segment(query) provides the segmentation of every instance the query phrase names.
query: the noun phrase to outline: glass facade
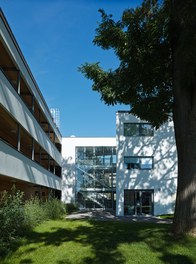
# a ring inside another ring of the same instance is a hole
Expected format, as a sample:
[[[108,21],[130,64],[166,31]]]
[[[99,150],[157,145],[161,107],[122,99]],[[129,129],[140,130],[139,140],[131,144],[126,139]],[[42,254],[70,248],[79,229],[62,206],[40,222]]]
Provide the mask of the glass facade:
[[[115,198],[116,176],[116,147],[76,147],[76,200],[80,208],[94,208],[115,209]]]

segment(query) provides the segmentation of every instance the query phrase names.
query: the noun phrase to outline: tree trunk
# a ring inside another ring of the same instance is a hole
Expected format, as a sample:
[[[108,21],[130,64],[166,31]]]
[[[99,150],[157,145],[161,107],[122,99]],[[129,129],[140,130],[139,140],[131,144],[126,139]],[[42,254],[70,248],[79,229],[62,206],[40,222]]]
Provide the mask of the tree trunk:
[[[191,234],[196,235],[196,68],[196,54],[195,50],[196,45],[195,34],[196,27],[195,20],[187,16],[187,10],[191,6],[187,6],[192,2],[193,14],[195,14],[194,9],[195,4],[193,0],[189,2],[182,0],[172,0],[172,23],[173,63],[173,77],[174,99],[174,124],[176,141],[178,158],[178,182],[176,203],[173,227],[173,232],[176,234]]]

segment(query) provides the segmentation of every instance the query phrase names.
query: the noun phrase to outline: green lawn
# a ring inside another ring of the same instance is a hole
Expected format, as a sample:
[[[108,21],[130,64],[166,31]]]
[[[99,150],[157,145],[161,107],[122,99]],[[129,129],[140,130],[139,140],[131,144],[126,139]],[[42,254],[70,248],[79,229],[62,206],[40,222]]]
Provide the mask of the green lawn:
[[[191,264],[196,263],[196,239],[188,237],[175,240],[169,232],[171,226],[166,224],[139,223],[115,222],[88,221],[86,220],[60,220],[58,221],[48,221],[35,228],[27,237],[18,243],[10,254],[0,261],[3,264],[28,264],[32,263],[37,264],[108,264],[122,264],[126,263],[143,264],[163,263],[178,264]]]
[[[172,214],[168,214],[164,215],[160,215],[159,217],[163,219],[173,219],[174,217],[174,215]]]

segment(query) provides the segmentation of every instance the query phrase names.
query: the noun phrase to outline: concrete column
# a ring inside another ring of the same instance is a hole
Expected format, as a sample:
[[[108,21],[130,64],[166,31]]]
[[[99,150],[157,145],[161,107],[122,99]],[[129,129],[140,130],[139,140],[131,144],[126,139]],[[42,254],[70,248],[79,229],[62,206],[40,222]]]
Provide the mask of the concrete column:
[[[17,146],[17,150],[20,151],[20,125],[18,123],[18,132],[17,130],[18,134],[18,139]]]
[[[34,114],[34,95],[32,95],[32,111]]]
[[[34,159],[34,139],[32,137],[32,157],[31,157],[33,161]]]
[[[20,82],[21,78],[20,71],[18,71],[18,77],[17,75],[18,80],[17,85],[17,91],[20,96]]]

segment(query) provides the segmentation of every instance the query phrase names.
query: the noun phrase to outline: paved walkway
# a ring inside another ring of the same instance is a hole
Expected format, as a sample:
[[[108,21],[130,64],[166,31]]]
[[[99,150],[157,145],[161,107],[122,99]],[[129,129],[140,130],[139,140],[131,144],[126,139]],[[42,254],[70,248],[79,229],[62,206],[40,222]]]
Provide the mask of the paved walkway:
[[[80,219],[85,219],[105,221],[117,221],[136,222],[145,222],[162,223],[171,224],[173,220],[169,219],[162,219],[158,217],[152,216],[115,216],[114,212],[112,211],[107,211],[99,209],[95,209],[93,210],[82,210],[71,214],[67,216],[66,215],[66,219],[71,219],[75,220]]]

